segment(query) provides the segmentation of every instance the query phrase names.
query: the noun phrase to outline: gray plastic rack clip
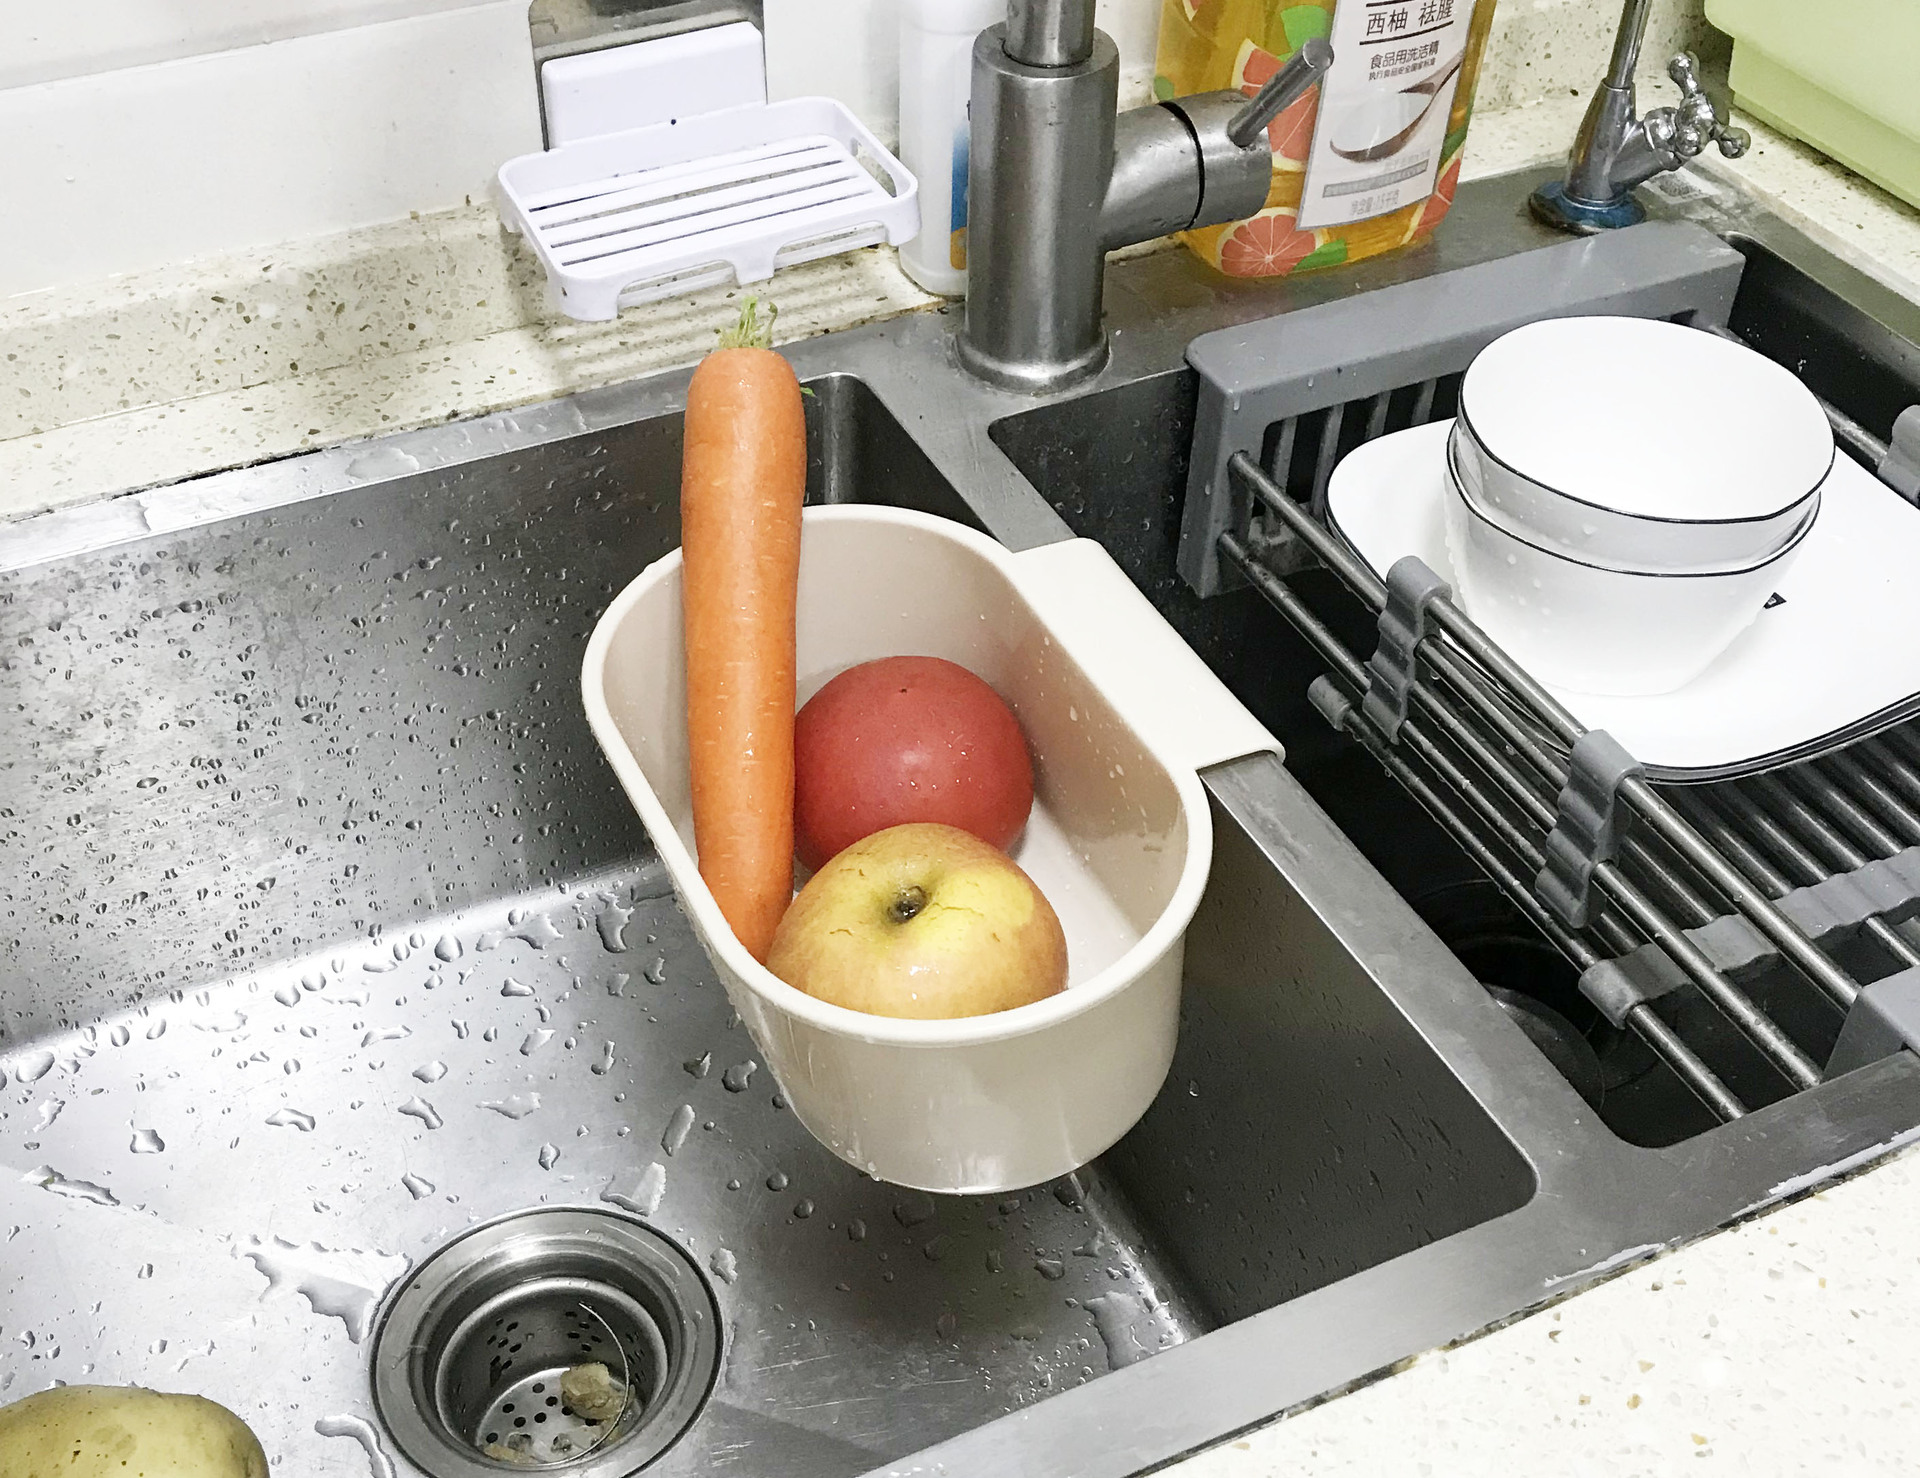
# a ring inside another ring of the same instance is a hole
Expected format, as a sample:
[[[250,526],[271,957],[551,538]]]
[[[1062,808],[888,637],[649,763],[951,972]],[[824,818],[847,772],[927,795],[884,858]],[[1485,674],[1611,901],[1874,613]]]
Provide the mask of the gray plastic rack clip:
[[[1644,773],[1641,764],[1604,730],[1591,730],[1575,741],[1569,756],[1569,776],[1558,797],[1556,821],[1544,844],[1545,865],[1536,879],[1535,892],[1547,909],[1568,928],[1584,929],[1593,917],[1592,875],[1598,866],[1615,858],[1628,815],[1617,805],[1620,786],[1629,778]]]
[[[1397,743],[1400,729],[1408,717],[1409,699],[1417,674],[1417,648],[1428,635],[1428,610],[1435,598],[1450,597],[1451,587],[1417,556],[1407,555],[1394,563],[1386,580],[1386,600],[1377,620],[1378,643],[1368,662],[1369,680],[1361,711],[1390,743]]]

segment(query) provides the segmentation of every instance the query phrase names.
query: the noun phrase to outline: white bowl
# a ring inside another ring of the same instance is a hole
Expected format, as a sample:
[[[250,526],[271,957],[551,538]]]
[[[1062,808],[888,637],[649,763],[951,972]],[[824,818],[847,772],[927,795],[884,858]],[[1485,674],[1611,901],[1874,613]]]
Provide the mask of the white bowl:
[[[1445,521],[1448,549],[1467,614],[1536,679],[1550,686],[1597,695],[1648,696],[1671,692],[1697,677],[1751,625],[1793,562],[1814,520],[1806,518],[1788,546],[1751,567],[1700,572],[1617,570],[1586,563],[1525,540],[1491,520],[1462,485],[1449,460]]]
[[[1618,569],[1689,570],[1753,566],[1796,539],[1836,456],[1832,433],[1819,402],[1792,373],[1742,344],[1662,320],[1622,317],[1577,317],[1537,321],[1494,340],[1471,364],[1460,387],[1459,472],[1487,514],[1523,540]]]
[[[1766,518],[1712,522],[1634,517],[1585,504],[1532,480],[1488,453],[1463,415],[1454,421],[1448,452],[1452,471],[1488,519],[1520,539],[1585,562],[1616,569],[1652,572],[1692,572],[1744,568],[1768,559],[1798,537],[1819,511],[1822,496],[1818,486],[1794,503]]]
[[[1076,539],[1015,554],[959,524],[925,515],[858,504],[804,511],[797,629],[801,700],[851,664],[898,653],[943,656],[983,676],[1016,710],[1035,757],[1036,809],[1013,852],[1059,913],[1070,949],[1068,989],[1015,1010],[956,1020],[903,1020],[854,1011],[809,996],[775,977],[739,944],[698,873],[690,814],[679,551],[654,563],[616,597],[589,639],[582,696],[592,729],[653,840],[700,941],[797,1118],[831,1150],[880,1179],[927,1190],[980,1193],[1034,1185],[1086,1164],[1132,1127],[1160,1089],[1175,1047],[1185,931],[1206,883],[1211,857],[1211,817],[1198,770],[1276,744],[1172,631],[1097,543]]]

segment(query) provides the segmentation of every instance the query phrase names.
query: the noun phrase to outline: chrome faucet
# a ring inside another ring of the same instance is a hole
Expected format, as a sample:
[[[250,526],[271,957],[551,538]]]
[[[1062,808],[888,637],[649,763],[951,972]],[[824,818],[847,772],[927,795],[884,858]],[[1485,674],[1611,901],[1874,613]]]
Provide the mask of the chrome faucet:
[[[1751,142],[1746,131],[1722,122],[1699,80],[1697,59],[1689,52],[1678,53],[1666,69],[1683,94],[1679,105],[1656,108],[1637,119],[1634,77],[1651,0],[1628,0],[1622,14],[1607,77],[1596,91],[1577,133],[1565,179],[1539,187],[1528,201],[1532,215],[1548,225],[1584,234],[1634,224],[1645,218],[1644,208],[1632,197],[1634,187],[1660,173],[1676,169],[1714,143],[1728,159],[1743,156]]]
[[[1116,114],[1119,63],[1115,45],[1093,24],[1094,0],[1011,0],[1008,21],[981,32],[973,51],[967,248],[968,298],[956,350],[964,368],[995,386],[1035,393],[1057,390],[1100,371],[1108,358],[1101,309],[1106,252],[1168,233],[1252,216],[1264,207],[1272,178],[1267,124],[1314,85],[1332,63],[1331,47],[1311,39],[1250,99],[1237,91],[1210,92]]]

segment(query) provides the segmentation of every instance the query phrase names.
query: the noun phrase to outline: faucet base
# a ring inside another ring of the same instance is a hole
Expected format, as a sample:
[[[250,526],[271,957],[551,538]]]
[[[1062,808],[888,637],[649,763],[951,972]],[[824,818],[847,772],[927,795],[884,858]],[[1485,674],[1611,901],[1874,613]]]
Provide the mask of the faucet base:
[[[1638,224],[1646,219],[1646,212],[1630,191],[1624,192],[1607,203],[1597,205],[1575,199],[1568,195],[1564,181],[1555,180],[1541,186],[1532,193],[1528,200],[1529,213],[1542,224],[1576,234],[1588,235]]]
[[[963,330],[953,338],[954,355],[958,364],[972,376],[998,389],[1034,396],[1046,395],[1070,388],[1096,376],[1107,366],[1110,355],[1104,333],[1090,350],[1070,360],[1031,361],[999,358],[985,352]]]

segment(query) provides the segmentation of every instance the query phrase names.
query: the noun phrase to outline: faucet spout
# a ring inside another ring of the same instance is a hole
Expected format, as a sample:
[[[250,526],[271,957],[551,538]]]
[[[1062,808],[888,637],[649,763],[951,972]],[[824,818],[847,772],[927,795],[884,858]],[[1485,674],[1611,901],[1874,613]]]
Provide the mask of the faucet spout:
[[[1010,0],[1004,46],[1008,57],[1026,66],[1055,68],[1080,65],[1092,55],[1095,33],[1094,0]]]
[[[1006,24],[983,31],[974,44],[969,175],[968,299],[955,354],[968,371],[996,386],[1035,394],[1053,392],[1093,375],[1107,363],[1107,343],[1100,321],[1106,251],[1167,233],[1251,216],[1264,206],[1273,170],[1266,125],[1320,80],[1333,60],[1324,40],[1309,40],[1253,99],[1231,90],[1192,96],[1115,115],[1119,58],[1111,40],[1092,26],[1091,0],[1013,0]]]

